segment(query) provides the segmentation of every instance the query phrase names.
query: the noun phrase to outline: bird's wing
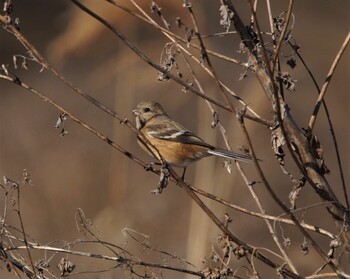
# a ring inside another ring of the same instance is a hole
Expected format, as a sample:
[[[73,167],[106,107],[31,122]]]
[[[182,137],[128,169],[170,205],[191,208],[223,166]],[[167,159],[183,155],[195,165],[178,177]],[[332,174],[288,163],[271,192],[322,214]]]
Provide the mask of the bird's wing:
[[[212,146],[208,144],[194,133],[187,130],[179,124],[172,121],[162,121],[162,123],[158,123],[150,125],[145,127],[149,136],[158,139],[177,142],[187,144],[192,144],[212,148]]]

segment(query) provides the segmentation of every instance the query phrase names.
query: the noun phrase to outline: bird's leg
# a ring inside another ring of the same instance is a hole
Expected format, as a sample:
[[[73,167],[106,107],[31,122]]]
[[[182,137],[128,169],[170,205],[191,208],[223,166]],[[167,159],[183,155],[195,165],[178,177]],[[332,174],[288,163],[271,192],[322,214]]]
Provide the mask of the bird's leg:
[[[181,177],[181,178],[184,182],[185,175],[187,168],[185,167],[183,171],[183,173]]]
[[[170,174],[167,163],[163,164],[161,164],[160,173],[160,179],[157,188],[154,190],[150,192],[155,195],[160,194],[161,194],[164,188],[168,185]]]

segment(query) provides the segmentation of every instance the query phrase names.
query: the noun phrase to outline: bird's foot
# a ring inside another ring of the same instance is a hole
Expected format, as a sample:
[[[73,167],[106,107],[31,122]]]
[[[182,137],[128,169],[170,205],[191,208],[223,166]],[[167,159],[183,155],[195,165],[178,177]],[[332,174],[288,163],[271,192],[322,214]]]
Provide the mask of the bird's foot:
[[[150,192],[155,195],[160,194],[161,194],[164,188],[168,185],[169,181],[170,173],[168,169],[168,165],[166,163],[162,165],[160,169],[160,177],[158,185],[156,189],[152,191]]]

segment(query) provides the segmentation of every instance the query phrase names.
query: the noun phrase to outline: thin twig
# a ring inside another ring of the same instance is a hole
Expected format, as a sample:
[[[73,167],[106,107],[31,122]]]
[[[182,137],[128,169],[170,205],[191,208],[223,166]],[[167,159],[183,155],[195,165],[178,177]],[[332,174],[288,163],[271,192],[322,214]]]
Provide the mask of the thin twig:
[[[288,209],[277,196],[277,195],[273,190],[266,178],[260,166],[255,154],[252,143],[249,136],[248,132],[242,119],[240,123],[246,137],[246,141],[248,142],[251,154],[255,164],[256,168],[261,179],[265,187],[276,202],[285,212],[289,211]],[[298,274],[297,270],[291,260],[287,254],[284,250],[277,236],[277,235],[272,226],[268,221],[269,220],[264,219],[267,226],[273,239],[281,252],[286,262],[290,267],[294,273]],[[252,187],[251,183],[246,179],[245,180],[246,184],[260,210],[260,212],[264,214],[266,213]],[[294,219],[296,219],[292,213],[288,214],[290,215],[294,223],[298,226]],[[243,173],[243,170],[240,171]],[[242,176],[245,177],[247,176]]]
[[[264,45],[259,24],[257,20],[256,14],[254,11],[252,1],[248,0],[251,10],[255,20],[254,21],[263,52],[263,56],[265,63],[265,67],[259,66],[257,73],[259,78],[262,82],[266,92],[275,105],[276,115],[284,136],[287,139],[281,112],[281,104],[271,68]],[[306,230],[302,227],[297,219],[294,215],[280,200],[269,186],[257,162],[256,164],[260,177],[262,177],[264,184],[274,199],[281,208],[290,215],[290,216],[304,236],[308,238],[315,249],[322,257],[327,262],[327,257],[319,246],[311,237]],[[233,19],[236,29],[240,32],[241,36],[251,53],[255,58],[255,60],[259,61],[259,57],[257,51],[253,49],[255,48],[250,39],[251,35],[248,34],[241,19],[238,14],[237,14],[233,5],[229,0],[223,0],[230,8],[234,14]],[[288,147],[293,156],[294,160],[299,163],[293,151],[289,140],[287,140]],[[335,266],[333,262],[329,262],[330,265],[335,271],[340,272],[337,266]],[[256,160],[253,150],[251,150],[253,159]],[[305,172],[302,166],[300,166],[301,171]],[[245,133],[249,142],[248,133]],[[270,82],[265,79],[269,78]],[[265,72],[267,67],[267,73]]]
[[[76,93],[81,96],[94,105],[112,117],[117,119],[120,123],[125,124],[128,128],[132,130],[136,133],[138,133],[137,129],[126,119],[90,95],[86,93],[82,90],[76,85],[65,77],[55,68],[50,64],[47,60],[28,40],[23,34],[10,23],[6,23],[6,18],[0,15],[0,22],[6,25],[6,30],[12,33],[21,43],[26,49],[33,57],[36,62],[40,64],[43,68],[47,68],[56,76],[67,85]]]
[[[188,8],[194,27],[196,36],[199,40],[201,48],[201,54],[204,59],[207,63],[211,72],[226,100],[231,107],[233,111],[234,109],[233,105],[229,100],[224,89],[221,85],[207,53],[206,48],[200,34],[197,22],[191,5]],[[281,243],[279,241],[277,236],[268,220],[264,219],[272,236],[276,244],[283,255],[283,257],[288,264],[291,268],[294,273],[298,274],[298,273],[291,260],[287,254],[284,250]],[[242,174],[246,181],[246,183],[259,208],[262,213],[266,213],[265,212],[258,198],[252,188],[248,180],[240,166],[238,162],[235,163],[240,170],[241,175]]]
[[[33,276],[38,277],[37,274],[37,273],[29,247],[25,231],[22,217],[20,207],[20,186],[17,182],[17,207],[18,205],[17,211],[16,209],[19,219],[21,228],[24,241],[25,245],[28,255],[31,267],[32,267],[33,275]]]
[[[163,264],[148,262],[143,261],[135,259],[130,259],[120,256],[114,257],[106,255],[77,251],[59,248],[41,245],[30,245],[29,248],[35,250],[40,250],[56,252],[72,255],[84,257],[94,258],[106,260],[124,264],[135,265],[149,267],[153,267],[157,268],[170,270],[193,275],[200,277],[203,277],[203,273],[201,272],[189,270],[184,268],[180,268]],[[18,246],[5,249],[5,251],[11,251],[15,250],[26,249],[26,246]]]
[[[219,127],[220,132],[225,143],[226,147],[228,150],[232,150],[229,141],[227,137],[227,134],[225,129],[221,123],[219,117],[217,113],[214,109],[210,102],[206,101],[208,107],[214,119],[212,126],[213,127]],[[191,73],[194,79],[197,86],[201,92],[205,94],[205,93],[201,84],[199,81],[197,76],[191,65],[184,54],[182,53],[187,66]]]
[[[185,53],[206,71],[210,76],[214,78],[213,72],[209,69],[197,58],[175,40],[171,34],[169,34],[168,30],[159,26],[137,3],[133,0],[129,0],[145,17],[138,15],[126,8],[117,3],[113,0],[105,0],[130,14],[142,19],[156,28],[162,31],[162,33],[181,49]],[[220,85],[231,95],[247,108],[248,111],[254,115],[245,115],[246,118],[264,125],[271,127],[272,123],[262,118],[246,103],[226,85],[223,82],[219,81]],[[206,51],[209,53],[209,50]]]
[[[230,111],[231,109],[230,107],[223,104],[219,101],[215,99],[205,95],[191,87],[186,82],[174,75],[170,72],[164,69],[158,64],[154,62],[125,37],[125,35],[107,21],[89,9],[84,5],[77,0],[69,0],[82,10],[91,16],[104,25],[116,35],[136,54],[144,61],[151,66],[168,77],[175,81],[179,84],[183,86],[191,92],[200,97],[207,100],[216,105],[226,110]]]
[[[200,46],[201,57],[202,57],[204,61],[206,61],[212,77],[213,77],[217,84],[222,94],[228,105],[231,109],[232,112],[235,111],[233,104],[229,98],[228,94],[227,94],[219,80],[219,79],[215,70],[212,64],[206,49],[206,47],[201,37],[201,36],[196,18],[194,12],[191,5],[190,4],[187,8],[189,12],[194,28],[195,34],[199,40]]]
[[[180,42],[190,46],[194,48],[195,49],[200,50],[200,46],[194,44],[190,42],[189,42],[180,36],[174,33],[167,29],[162,27],[150,18],[148,16],[144,17],[136,13],[124,6],[114,0],[104,0],[133,16],[139,19],[165,34],[166,34],[176,39],[177,42]],[[216,52],[208,49],[207,52],[211,55],[218,58],[231,63],[247,68],[248,67],[247,63],[242,62],[235,59]],[[206,37],[208,37],[218,35],[219,37],[222,33],[216,33],[218,34],[206,35]],[[136,2],[131,1],[135,5]],[[227,32],[230,33],[237,33],[235,32]]]
[[[310,276],[306,276],[305,279],[312,279],[325,278],[338,277],[339,279],[339,275],[336,273],[323,273],[321,274],[312,275]],[[350,276],[344,273],[342,274],[343,278],[350,278]]]
[[[142,241],[138,240],[132,233],[129,232],[131,231],[135,232],[136,231],[132,230],[126,228],[124,229],[123,230],[123,234],[124,232],[129,236],[135,241],[146,248],[147,249],[151,251],[155,251],[166,256],[170,257],[171,259],[175,259],[182,263],[184,263],[193,267],[194,268],[196,268],[196,266],[187,260],[166,251],[161,250],[152,246],[148,243],[148,236],[145,236],[142,233],[136,232],[137,233],[140,235],[144,236],[144,239],[146,241]],[[165,261],[164,257],[163,259],[163,263]]]
[[[349,32],[346,37],[334,60],[332,65],[328,73],[324,83],[321,89],[321,91],[316,102],[312,115],[309,122],[308,128],[310,133],[311,133],[315,125],[317,115],[323,99],[324,99],[326,91],[333,76],[335,70],[341,58],[345,51],[345,50],[349,43],[350,39],[350,32]]]
[[[75,116],[52,100],[43,94],[32,88],[28,85],[24,83],[17,77],[15,78],[0,74],[0,78],[16,84],[31,92],[32,93],[43,101],[50,104],[62,113],[64,113],[71,119],[83,127],[102,140],[132,160],[139,165],[143,167],[147,167],[147,164],[114,142],[109,138]]]
[[[322,99],[322,104],[323,104],[331,134],[336,154],[337,162],[342,184],[342,187],[347,207],[348,210],[350,210],[350,206],[349,197],[346,184],[345,177],[342,165],[338,143],[333,123],[332,122],[329,110],[326,102],[325,99]],[[302,56],[298,50],[298,48],[289,41],[287,42],[294,51],[302,63],[309,75],[315,86],[317,90],[317,93],[320,94],[321,90],[313,74]]]
[[[273,268],[277,268],[279,266],[268,258],[259,252],[255,251],[255,248],[242,241],[229,230],[215,215],[204,203],[192,190],[188,184],[181,179],[171,167],[169,167],[169,171],[171,175],[177,182],[186,192],[200,207],[207,215],[220,229],[224,233],[234,242],[239,245],[243,247],[253,256],[260,260],[264,263]],[[287,269],[283,269],[283,273],[292,278],[300,278],[302,277]]]
[[[191,189],[195,192],[203,196],[236,210],[245,214],[260,218],[265,219],[276,222],[278,222],[290,225],[295,225],[293,221],[289,219],[285,219],[280,217],[281,216],[286,215],[286,213],[282,214],[278,217],[265,214],[248,210],[240,206],[231,203],[221,198],[202,190],[202,189],[192,186],[191,185]],[[335,235],[317,226],[311,225],[304,223],[300,224],[305,228],[314,232],[316,232],[325,236],[326,236],[331,239],[335,239],[336,237]],[[305,208],[298,208],[298,209],[293,211],[293,212],[303,210],[305,210]],[[322,204],[318,204],[318,206],[320,205],[324,205]]]
[[[280,36],[280,40],[278,42],[276,48],[275,47],[274,57],[272,61],[272,74],[274,74],[274,73],[280,50],[281,47],[284,40],[284,37],[287,31],[289,23],[292,13],[293,6],[294,0],[289,0],[289,4],[285,21],[285,24]]]

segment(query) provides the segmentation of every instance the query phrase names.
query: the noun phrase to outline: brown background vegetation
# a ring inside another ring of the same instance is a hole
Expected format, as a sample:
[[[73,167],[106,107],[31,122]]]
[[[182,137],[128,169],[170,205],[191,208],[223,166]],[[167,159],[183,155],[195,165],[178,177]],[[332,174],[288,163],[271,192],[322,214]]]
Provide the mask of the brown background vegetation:
[[[56,110],[14,85],[0,80],[0,175],[16,179],[24,169],[28,169],[35,186],[23,188],[22,210],[26,232],[43,244],[57,239],[70,241],[81,237],[76,228],[74,216],[77,208],[81,208],[92,221],[100,237],[111,242],[123,244],[126,239],[120,231],[126,227],[149,235],[154,246],[188,259],[200,268],[205,266],[200,261],[210,253],[213,241],[219,230],[191,201],[181,189],[171,183],[162,195],[154,196],[149,193],[157,186],[158,177],[147,172],[88,132],[68,119],[66,126],[69,134],[62,138],[54,127],[59,114]],[[67,77],[88,93],[126,117],[133,119],[131,111],[140,100],[157,100],[164,106],[170,115],[214,145],[225,147],[218,132],[210,128],[211,116],[203,101],[188,93],[181,92],[181,87],[170,81],[157,82],[157,72],[144,63],[98,22],[71,5],[69,1],[33,1],[15,1],[15,15],[21,19],[21,31]],[[296,22],[292,33],[301,46],[301,51],[319,82],[323,81],[349,27],[350,2],[345,0],[296,1],[294,11]],[[136,145],[135,135],[126,128],[74,94],[46,70],[39,74],[40,67],[29,62],[29,70],[19,71],[23,81],[43,92],[133,153],[147,160],[152,160]],[[230,176],[222,166],[222,160],[210,157],[189,168],[186,180],[201,188],[252,210],[257,209],[235,169]],[[349,109],[348,81],[350,74],[349,51],[347,51],[330,86],[327,98],[338,139],[348,183],[349,179],[349,127],[346,123]],[[155,31],[102,1],[86,1],[91,8],[116,25],[151,58],[158,62],[166,40]],[[269,119],[271,115],[269,105],[254,76],[238,81],[242,68],[213,60],[219,76],[263,116]],[[257,125],[247,121],[258,156],[263,160],[262,167],[274,188],[286,203],[292,186],[279,169],[270,146],[269,132]],[[316,90],[300,64],[291,74],[298,81],[295,94],[287,92],[287,100],[294,116],[301,126],[306,126],[316,99]],[[233,219],[232,230],[244,240],[249,240],[253,245],[275,248],[262,220],[229,211]],[[203,34],[222,31],[219,22],[219,4],[215,1],[193,1]],[[322,113],[316,124],[316,134],[324,147],[326,162],[332,173],[329,179],[334,186],[340,182],[330,135]],[[0,64],[11,64],[13,54],[25,54],[23,49],[10,34],[0,31]],[[223,111],[219,111],[233,148],[246,144],[235,118]],[[245,59],[237,53],[239,38],[207,39],[208,47],[240,59]],[[175,18],[179,16],[185,20],[188,16],[180,1],[158,1],[167,19],[174,25]],[[324,218],[325,210],[316,208],[308,212],[305,219],[332,231],[335,223]],[[304,270],[310,272],[317,268],[317,256],[312,252],[304,257],[299,249],[293,249],[290,254],[300,254],[299,261],[307,263]],[[258,185],[255,190],[264,198],[267,212],[277,214],[281,211]],[[320,202],[306,186],[298,202],[298,206]],[[128,274],[114,271],[106,275],[82,275],[74,278],[128,278]],[[207,92],[216,97],[218,89],[214,81],[200,75]],[[273,1],[274,16],[286,10],[286,1]],[[210,202],[210,206],[218,216],[223,216],[227,209]],[[292,240],[301,244],[303,238],[293,229],[289,229]],[[258,178],[251,166],[245,166],[251,179]],[[249,15],[247,6],[243,0],[239,7],[246,12],[246,21]],[[4,270],[0,270],[0,278],[13,278]],[[84,268],[101,268],[92,264]],[[334,190],[342,197],[340,187]],[[177,273],[166,278],[179,278]],[[189,75],[185,67],[182,74]],[[294,166],[286,165],[295,172]],[[265,16],[262,10],[258,16]],[[266,27],[267,18],[263,18]]]

